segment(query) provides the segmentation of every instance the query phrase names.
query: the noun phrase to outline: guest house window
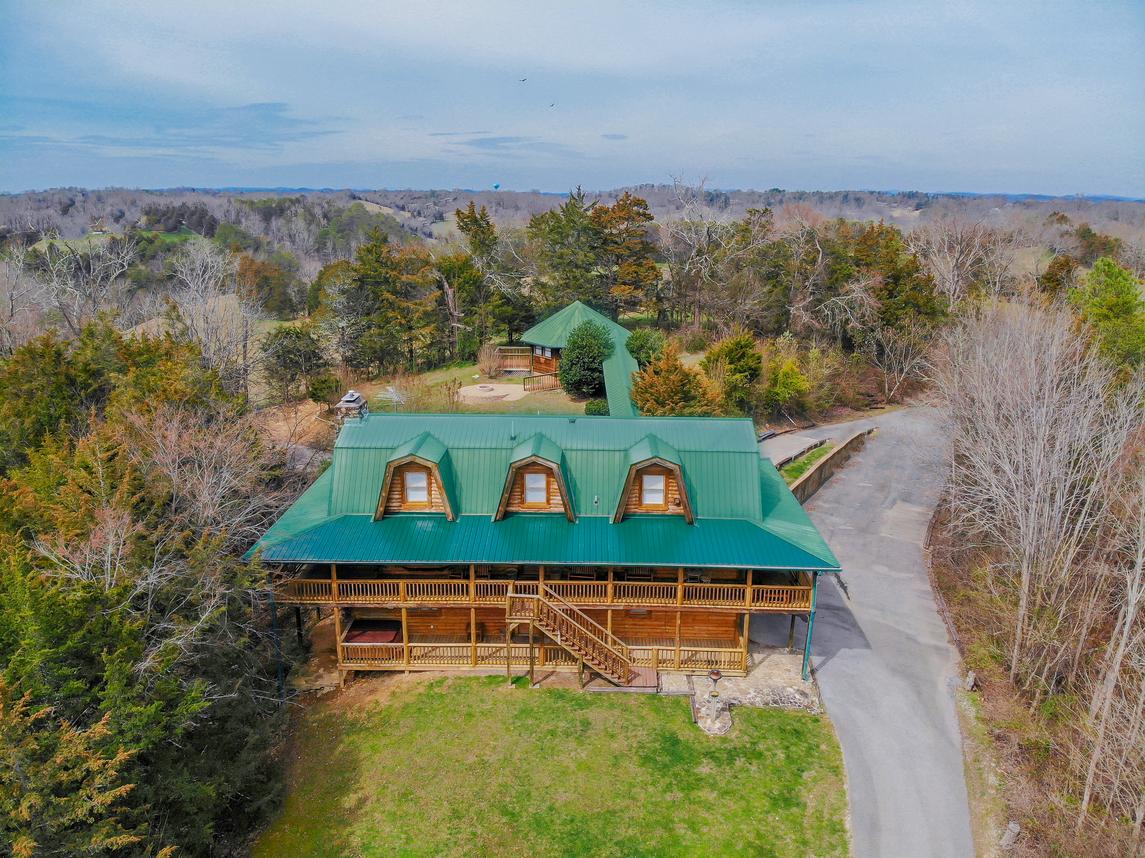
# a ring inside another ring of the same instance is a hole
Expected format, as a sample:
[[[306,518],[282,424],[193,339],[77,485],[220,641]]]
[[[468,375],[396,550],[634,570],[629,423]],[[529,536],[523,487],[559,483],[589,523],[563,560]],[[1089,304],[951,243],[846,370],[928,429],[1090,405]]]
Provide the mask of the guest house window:
[[[524,477],[524,494],[523,501],[525,506],[548,506],[548,474],[543,472],[525,472]]]
[[[552,349],[547,347],[545,348],[544,349],[544,357],[547,358],[551,358],[552,356]]]
[[[429,474],[427,470],[418,468],[406,470],[403,475],[403,504],[410,507],[429,507]]]
[[[533,346],[533,354],[536,356],[543,356],[543,351],[542,347],[538,346]]]
[[[648,473],[641,476],[641,507],[661,509],[666,508],[666,475]]]

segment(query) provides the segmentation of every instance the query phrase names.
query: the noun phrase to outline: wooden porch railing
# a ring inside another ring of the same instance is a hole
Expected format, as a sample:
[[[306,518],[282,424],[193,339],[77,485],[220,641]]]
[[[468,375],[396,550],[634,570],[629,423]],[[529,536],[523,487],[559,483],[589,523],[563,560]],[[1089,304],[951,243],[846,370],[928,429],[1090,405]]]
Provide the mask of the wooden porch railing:
[[[523,382],[524,391],[529,392],[551,390],[560,388],[560,383],[558,373],[554,372],[529,375],[524,377]]]
[[[366,643],[342,643],[339,648],[339,665],[345,669],[368,670],[383,670],[428,667],[495,669],[504,668],[506,659],[505,643],[479,643],[475,646],[467,642],[402,644],[397,642],[380,644]],[[701,673],[714,669],[729,673],[746,673],[747,667],[742,649],[732,648],[697,647],[682,645],[679,650],[672,646],[629,645],[628,649],[634,666],[665,670],[677,670]],[[565,648],[550,643],[534,645],[534,656],[538,668],[568,669],[577,667],[578,657]],[[529,667],[529,646],[522,643],[511,643],[511,666]]]
[[[543,585],[558,598],[578,608],[639,606],[658,607],[692,607],[740,611],[797,613],[811,610],[811,587],[807,585],[751,585],[656,582],[546,581]],[[435,606],[504,605],[510,591],[518,595],[538,595],[539,581],[438,579],[340,579],[336,581],[298,578],[284,581],[278,589],[278,598],[285,604],[314,604]]]

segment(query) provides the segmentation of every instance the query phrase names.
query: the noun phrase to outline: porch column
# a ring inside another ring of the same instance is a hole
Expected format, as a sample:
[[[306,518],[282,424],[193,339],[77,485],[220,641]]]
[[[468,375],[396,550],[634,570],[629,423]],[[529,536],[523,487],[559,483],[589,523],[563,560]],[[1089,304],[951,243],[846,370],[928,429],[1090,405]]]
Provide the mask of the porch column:
[[[746,672],[748,668],[749,662],[750,630],[750,622],[751,614],[745,611],[743,620],[742,639],[742,669]]]
[[[403,647],[403,661],[408,673],[408,669],[410,662],[409,636],[408,627],[408,612],[407,608],[403,606],[401,610],[402,635]]]
[[[814,622],[816,610],[817,584],[818,576],[818,572],[812,572],[812,579],[811,604],[808,616],[808,622],[802,666],[802,678],[805,682],[810,679],[810,657]]]
[[[477,663],[477,638],[476,615],[476,609],[471,606],[470,611],[471,643],[471,666],[476,667]]]
[[[748,568],[746,575],[745,600],[745,606],[749,611],[752,606],[753,596],[752,592],[753,584],[753,570]]]
[[[681,611],[677,609],[675,619],[675,650],[674,667],[678,670],[681,666]]]

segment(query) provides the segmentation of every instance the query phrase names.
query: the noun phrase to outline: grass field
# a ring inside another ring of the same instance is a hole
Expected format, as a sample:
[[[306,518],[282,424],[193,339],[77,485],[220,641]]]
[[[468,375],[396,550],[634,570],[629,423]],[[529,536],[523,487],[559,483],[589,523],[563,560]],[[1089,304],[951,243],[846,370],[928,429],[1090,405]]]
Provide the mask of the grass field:
[[[779,472],[790,485],[830,452],[833,447],[832,442],[828,441],[804,455],[783,466]]]
[[[396,687],[388,699],[322,702],[304,710],[292,746],[289,790],[282,812],[253,847],[256,858],[301,858],[305,856],[526,856],[743,855],[801,858],[847,855],[846,800],[840,751],[826,718],[802,712],[737,708],[732,733],[710,738],[691,723],[685,698],[509,687],[503,678],[449,678],[400,687],[400,677],[384,679]]]

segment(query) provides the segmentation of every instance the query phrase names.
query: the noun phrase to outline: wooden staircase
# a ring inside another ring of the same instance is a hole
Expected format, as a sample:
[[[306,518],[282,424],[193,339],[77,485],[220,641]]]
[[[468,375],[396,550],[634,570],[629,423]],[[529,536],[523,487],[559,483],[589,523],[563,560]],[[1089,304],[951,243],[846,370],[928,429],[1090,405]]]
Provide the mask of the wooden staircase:
[[[626,644],[583,612],[568,603],[542,583],[535,594],[507,594],[507,622],[529,622],[557,644],[580,659],[603,676],[619,685],[628,686],[639,674]]]

